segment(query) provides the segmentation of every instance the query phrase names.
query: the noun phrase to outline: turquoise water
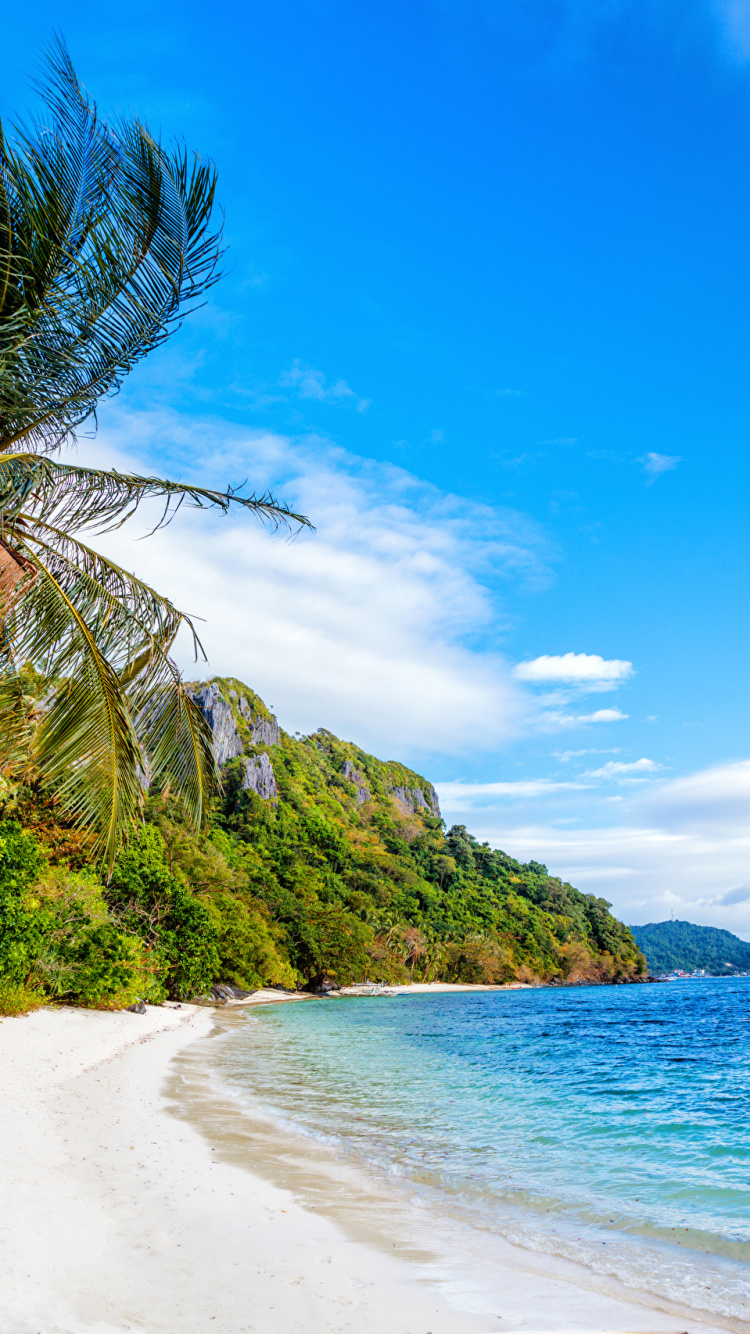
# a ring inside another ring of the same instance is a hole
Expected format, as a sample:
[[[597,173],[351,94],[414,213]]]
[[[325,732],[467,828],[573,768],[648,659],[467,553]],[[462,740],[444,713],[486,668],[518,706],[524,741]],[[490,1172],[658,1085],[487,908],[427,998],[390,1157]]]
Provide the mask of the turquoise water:
[[[583,1264],[598,1274],[725,1317],[750,1319],[750,978],[633,986],[422,995],[365,999],[331,999],[252,1012],[222,1045],[222,1076],[242,1100],[296,1132],[326,1140],[336,1152],[395,1184],[434,1216],[486,1237],[494,1235]]]

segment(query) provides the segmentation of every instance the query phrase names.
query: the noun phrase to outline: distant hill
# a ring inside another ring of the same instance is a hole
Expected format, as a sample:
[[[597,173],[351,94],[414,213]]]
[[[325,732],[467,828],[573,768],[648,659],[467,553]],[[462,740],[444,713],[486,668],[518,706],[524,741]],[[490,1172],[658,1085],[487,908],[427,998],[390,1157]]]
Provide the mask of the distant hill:
[[[723,929],[701,926],[682,920],[671,920],[630,927],[635,941],[646,957],[650,973],[663,973],[678,969],[689,971],[704,969],[710,974],[718,976],[750,971],[750,943]]]

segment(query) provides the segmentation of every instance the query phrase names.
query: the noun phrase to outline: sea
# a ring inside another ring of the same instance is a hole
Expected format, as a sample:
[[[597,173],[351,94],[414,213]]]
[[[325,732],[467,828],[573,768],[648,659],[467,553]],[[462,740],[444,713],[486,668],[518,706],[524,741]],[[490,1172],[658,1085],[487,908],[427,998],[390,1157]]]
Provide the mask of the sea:
[[[750,1323],[750,977],[629,985],[329,998],[237,1012],[210,1051],[213,1092],[266,1143],[265,1159],[286,1166],[285,1182],[306,1195],[293,1171],[316,1149],[318,1169],[330,1182],[311,1189],[315,1200],[371,1197],[364,1211],[401,1220],[443,1255],[443,1272],[476,1287],[475,1302],[493,1304],[492,1256],[508,1243],[541,1264],[544,1258],[584,1270],[590,1283],[623,1296],[646,1293],[740,1330]]]

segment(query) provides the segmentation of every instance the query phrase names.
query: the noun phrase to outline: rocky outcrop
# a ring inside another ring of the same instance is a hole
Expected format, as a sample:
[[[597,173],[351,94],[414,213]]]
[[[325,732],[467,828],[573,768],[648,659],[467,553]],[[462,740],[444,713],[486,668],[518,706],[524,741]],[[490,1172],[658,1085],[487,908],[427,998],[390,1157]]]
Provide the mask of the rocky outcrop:
[[[250,757],[246,755],[248,748],[261,745],[274,746],[280,743],[280,730],[276,717],[258,714],[244,695],[230,688],[226,699],[218,682],[213,681],[192,690],[192,696],[212,729],[214,754],[219,768],[238,757],[245,757],[242,790],[252,790],[265,800],[276,800],[278,793],[271,760],[266,753]],[[238,725],[235,709],[245,726]]]
[[[275,717],[265,718],[255,713],[244,695],[240,695],[237,704],[238,709],[250,728],[251,732],[251,744],[273,746],[279,744],[280,738],[280,732],[279,725]],[[236,692],[233,690],[229,692],[232,698],[237,698]]]
[[[411,815],[424,811],[434,816],[440,817],[440,811],[437,793],[432,785],[428,785],[425,791],[417,787],[409,788],[398,786],[392,790],[391,795],[393,799],[406,815]]]
[[[221,767],[229,761],[242,755],[245,747],[236,725],[231,705],[223,696],[219,686],[214,682],[210,682],[193,693],[193,698],[200,708],[213,733],[213,746],[216,762]]]
[[[350,761],[346,760],[341,764],[341,773],[346,779],[356,785],[357,793],[356,799],[358,807],[371,799],[371,795],[370,790],[366,783],[362,774]]]
[[[257,756],[245,759],[245,772],[242,785],[243,791],[251,790],[265,800],[273,800],[277,798],[278,794],[274,771],[268,755],[265,752]]]

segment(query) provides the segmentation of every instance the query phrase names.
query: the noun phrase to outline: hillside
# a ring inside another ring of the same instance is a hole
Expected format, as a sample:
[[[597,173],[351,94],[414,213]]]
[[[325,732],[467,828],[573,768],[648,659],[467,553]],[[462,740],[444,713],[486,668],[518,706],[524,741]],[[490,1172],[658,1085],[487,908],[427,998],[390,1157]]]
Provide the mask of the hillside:
[[[703,969],[715,976],[730,975],[736,972],[750,971],[750,943],[723,929],[701,926],[686,921],[676,920],[630,927],[636,942],[645,955],[651,972],[663,973],[675,970],[692,971]]]
[[[607,902],[553,878],[542,864],[520,862],[475,840],[462,825],[445,831],[435,790],[427,779],[395,761],[384,762],[322,729],[305,738],[287,734],[255,693],[236,679],[217,678],[190,687],[211,726],[224,781],[208,830],[198,835],[188,827],[170,790],[149,792],[142,827],[119,854],[109,881],[92,869],[83,836],[62,823],[54,803],[28,788],[0,787],[0,1013],[51,1000],[104,1007],[208,994],[219,983],[246,990],[263,985],[318,988],[325,982],[439,980],[489,984],[511,981],[570,983],[638,980],[646,966],[629,930],[610,914]]]
[[[548,980],[606,979],[638,975],[644,964],[628,930],[611,916],[606,902],[560,882],[534,861],[525,866],[477,841],[461,825],[444,832],[435,791],[427,779],[394,761],[384,762],[324,730],[300,739],[285,733],[254,692],[236,680],[217,678],[195,688],[195,696],[213,727],[217,756],[227,779],[217,826],[241,847],[254,892],[284,930],[285,946],[292,965],[310,981],[327,971],[342,976],[363,970],[386,979],[412,975],[480,981],[502,981],[521,977]],[[334,955],[314,960],[304,936],[314,923],[332,922],[338,913],[365,950],[357,967]]]

